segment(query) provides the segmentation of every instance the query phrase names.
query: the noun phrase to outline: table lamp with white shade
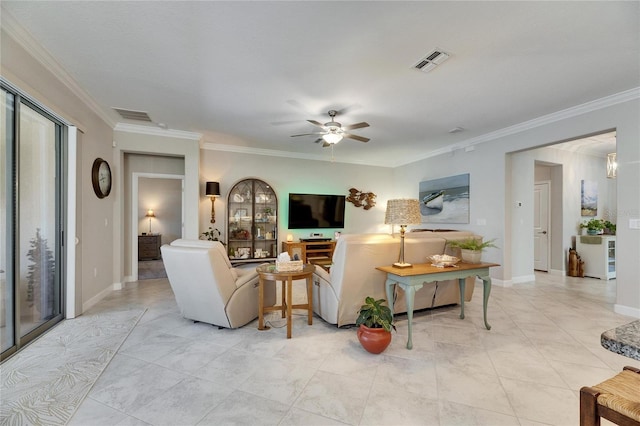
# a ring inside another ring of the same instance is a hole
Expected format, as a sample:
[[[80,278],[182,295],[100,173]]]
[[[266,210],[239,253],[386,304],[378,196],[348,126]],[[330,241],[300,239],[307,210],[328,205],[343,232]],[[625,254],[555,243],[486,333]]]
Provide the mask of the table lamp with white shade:
[[[421,223],[421,218],[419,201],[416,199],[394,199],[392,200],[388,200],[385,218],[385,224],[400,225],[401,245],[400,250],[399,261],[393,264],[394,267],[401,268],[411,267],[413,265],[404,261],[404,249],[405,227],[408,225]]]

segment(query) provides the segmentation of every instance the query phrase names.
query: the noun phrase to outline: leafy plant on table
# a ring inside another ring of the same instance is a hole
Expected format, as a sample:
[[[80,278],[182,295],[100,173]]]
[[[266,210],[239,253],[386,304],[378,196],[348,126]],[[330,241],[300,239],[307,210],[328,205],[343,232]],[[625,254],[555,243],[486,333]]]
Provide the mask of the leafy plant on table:
[[[482,251],[487,248],[499,248],[494,244],[495,238],[490,240],[481,242],[479,239],[472,238],[463,240],[455,241],[447,241],[450,247],[458,248],[466,250],[478,251]]]

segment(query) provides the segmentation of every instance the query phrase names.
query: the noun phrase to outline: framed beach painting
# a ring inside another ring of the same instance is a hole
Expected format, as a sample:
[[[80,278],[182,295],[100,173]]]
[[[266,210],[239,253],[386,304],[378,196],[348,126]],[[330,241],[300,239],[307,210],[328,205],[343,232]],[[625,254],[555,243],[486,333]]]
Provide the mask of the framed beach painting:
[[[592,217],[597,216],[597,207],[598,197],[597,182],[593,181],[581,180],[581,216],[586,217]]]
[[[470,174],[462,174],[453,176],[431,180],[424,181],[419,183],[419,193],[420,207],[423,223],[469,223],[469,188]]]

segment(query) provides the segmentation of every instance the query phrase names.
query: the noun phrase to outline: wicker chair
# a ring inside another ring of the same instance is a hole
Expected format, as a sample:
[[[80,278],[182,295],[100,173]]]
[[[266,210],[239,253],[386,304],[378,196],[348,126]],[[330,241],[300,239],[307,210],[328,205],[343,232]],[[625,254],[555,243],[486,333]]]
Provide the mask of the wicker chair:
[[[622,426],[640,426],[640,369],[627,366],[619,374],[593,387],[584,386],[580,391],[580,426],[599,426],[601,417]]]

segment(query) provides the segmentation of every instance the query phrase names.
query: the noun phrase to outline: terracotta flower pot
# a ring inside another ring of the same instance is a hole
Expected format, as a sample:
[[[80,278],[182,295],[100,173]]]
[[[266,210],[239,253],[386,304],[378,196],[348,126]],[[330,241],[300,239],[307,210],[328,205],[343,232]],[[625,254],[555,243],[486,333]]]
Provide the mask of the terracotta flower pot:
[[[358,338],[362,346],[369,352],[374,354],[378,354],[382,352],[387,348],[391,341],[392,336],[390,331],[387,331],[382,328],[370,328],[362,324],[357,331]]]

